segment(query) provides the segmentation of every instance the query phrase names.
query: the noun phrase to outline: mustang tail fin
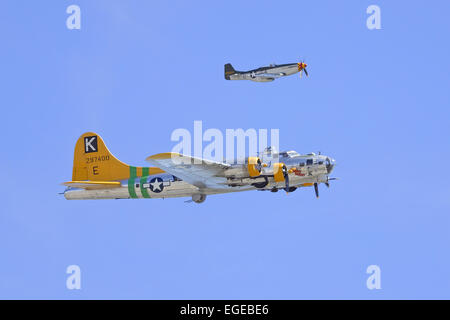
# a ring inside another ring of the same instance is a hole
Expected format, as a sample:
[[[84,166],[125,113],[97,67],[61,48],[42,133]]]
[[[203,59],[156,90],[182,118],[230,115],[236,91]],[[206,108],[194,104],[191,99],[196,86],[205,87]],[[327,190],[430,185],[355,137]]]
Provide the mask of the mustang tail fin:
[[[224,73],[225,77],[226,80],[230,80],[230,75],[237,73],[236,72],[236,71],[231,64],[227,63],[229,64],[225,64],[224,68],[225,74]]]
[[[130,179],[131,178],[154,174],[163,173],[164,171],[158,168],[146,168],[130,166],[122,162],[112,155],[104,143],[102,138],[98,134],[91,132],[86,132],[77,141],[75,146],[72,181],[113,181]]]

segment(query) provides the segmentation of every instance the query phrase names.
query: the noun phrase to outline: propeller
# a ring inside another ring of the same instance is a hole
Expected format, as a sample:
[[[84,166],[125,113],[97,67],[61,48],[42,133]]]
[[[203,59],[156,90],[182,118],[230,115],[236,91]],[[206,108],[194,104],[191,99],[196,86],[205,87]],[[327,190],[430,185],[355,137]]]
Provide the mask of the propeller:
[[[319,194],[318,185],[317,183],[314,183],[314,188],[316,196],[316,198],[319,198]]]
[[[318,184],[316,181],[314,184],[314,189],[316,197],[317,198],[319,198],[319,193]],[[329,181],[334,180],[338,180],[338,178],[328,178],[327,176],[327,180],[324,182],[323,183],[329,188],[330,186]]]
[[[300,77],[302,77],[303,72],[307,75],[305,76],[309,76],[309,75],[306,69],[307,65],[307,64],[302,61],[302,62],[297,63],[298,66],[298,70],[300,74]]]
[[[264,165],[258,157],[257,161],[257,165],[256,163],[255,169],[259,171],[260,172],[261,172]]]
[[[283,189],[287,192],[285,193],[288,193],[290,189],[289,182],[289,173],[286,167],[287,166],[283,166],[283,173],[285,181],[285,189]]]
[[[327,178],[327,180],[324,184],[329,188],[330,186],[329,181],[334,180],[338,180],[338,178]]]

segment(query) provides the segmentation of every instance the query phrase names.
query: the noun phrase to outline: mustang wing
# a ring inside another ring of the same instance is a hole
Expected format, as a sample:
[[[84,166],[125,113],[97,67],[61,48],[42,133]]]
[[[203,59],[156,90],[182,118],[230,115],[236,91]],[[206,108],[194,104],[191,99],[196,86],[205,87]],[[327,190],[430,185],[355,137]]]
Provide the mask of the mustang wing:
[[[179,154],[177,153],[162,153],[150,156],[146,160],[146,161],[179,178],[199,188],[224,188],[226,180],[224,173],[230,166],[228,164],[207,160],[197,158]]]
[[[275,78],[273,79],[279,78],[286,75],[285,73],[262,73],[260,74],[255,74],[254,77],[265,78]]]

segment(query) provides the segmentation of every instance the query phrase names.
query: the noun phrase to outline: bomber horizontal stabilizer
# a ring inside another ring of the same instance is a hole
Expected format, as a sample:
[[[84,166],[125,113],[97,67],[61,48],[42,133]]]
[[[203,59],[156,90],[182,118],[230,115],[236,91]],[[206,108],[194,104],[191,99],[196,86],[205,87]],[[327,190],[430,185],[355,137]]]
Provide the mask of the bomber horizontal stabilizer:
[[[72,188],[79,188],[88,190],[103,189],[116,188],[121,187],[121,183],[118,181],[68,181],[70,182],[65,182],[61,184]]]

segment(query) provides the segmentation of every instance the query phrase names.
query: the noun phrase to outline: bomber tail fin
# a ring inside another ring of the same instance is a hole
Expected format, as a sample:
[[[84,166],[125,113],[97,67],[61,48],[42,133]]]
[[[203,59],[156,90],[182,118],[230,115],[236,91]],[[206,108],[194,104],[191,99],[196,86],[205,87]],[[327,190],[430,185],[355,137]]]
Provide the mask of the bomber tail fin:
[[[76,143],[74,154],[73,170],[72,181],[110,181],[125,180],[133,177],[137,177],[154,174],[163,173],[164,171],[158,168],[146,168],[130,166],[122,162],[112,155],[99,135],[92,132],[87,132],[80,136]]]
[[[227,63],[229,64],[225,64],[224,69],[225,69],[224,72],[225,72],[224,75],[226,80],[230,80],[230,75],[237,73],[236,71],[231,64]]]

